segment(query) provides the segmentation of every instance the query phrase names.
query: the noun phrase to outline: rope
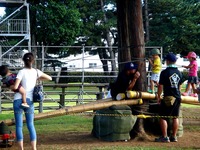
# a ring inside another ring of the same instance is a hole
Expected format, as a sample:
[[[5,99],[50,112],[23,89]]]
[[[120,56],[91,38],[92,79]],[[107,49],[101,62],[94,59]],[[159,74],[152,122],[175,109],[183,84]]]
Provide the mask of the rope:
[[[196,119],[200,120],[200,117],[194,116],[166,116],[152,115],[138,114],[140,115],[125,114],[98,114],[94,112],[95,113],[88,112],[86,113],[73,113],[69,115],[80,116],[101,116],[116,117],[129,117],[131,116],[136,117],[141,119],[152,118],[166,118],[170,119],[177,118],[194,119]]]

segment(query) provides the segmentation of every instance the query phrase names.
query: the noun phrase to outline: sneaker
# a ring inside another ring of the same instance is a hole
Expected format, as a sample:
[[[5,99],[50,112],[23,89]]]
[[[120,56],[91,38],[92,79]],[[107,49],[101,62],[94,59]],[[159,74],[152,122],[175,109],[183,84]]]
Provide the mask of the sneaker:
[[[170,136],[170,142],[177,142],[178,141],[176,136],[174,137],[175,136]]]
[[[188,94],[189,93],[185,92],[181,94],[184,96],[188,96]]]
[[[154,91],[150,90],[148,90],[148,93],[154,94]]]
[[[21,106],[27,108],[29,108],[29,105],[26,103],[22,103]]]
[[[199,96],[195,93],[196,94],[191,94],[189,95],[193,97],[197,97]]]
[[[155,138],[155,142],[170,142],[169,137],[164,137],[162,136],[158,138]]]

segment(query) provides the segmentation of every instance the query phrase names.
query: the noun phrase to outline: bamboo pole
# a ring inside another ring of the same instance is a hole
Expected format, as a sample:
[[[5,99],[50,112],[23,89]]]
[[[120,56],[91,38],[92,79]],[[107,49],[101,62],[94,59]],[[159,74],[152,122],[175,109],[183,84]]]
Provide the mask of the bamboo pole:
[[[34,120],[39,120],[47,118],[55,117],[58,116],[71,114],[76,113],[78,113],[91,110],[97,110],[109,107],[113,105],[136,105],[143,104],[143,103],[142,99],[123,100],[119,101],[114,101],[110,99],[106,99],[104,100],[100,100],[95,102],[89,103],[73,106],[66,107],[62,109],[57,110],[49,112],[41,113],[35,115]],[[1,120],[6,124],[9,125],[13,125],[15,124],[15,120],[13,119],[9,119],[5,120]],[[24,123],[26,121],[24,117],[23,120]]]
[[[158,98],[157,97],[157,95],[155,94],[153,94],[146,92],[130,91],[127,91],[126,94],[127,97],[131,99],[136,98],[140,98],[149,100],[154,99]],[[198,98],[199,97],[185,96],[181,96],[182,103],[191,103],[189,104],[195,103],[193,104],[197,103],[197,104],[199,103]]]
[[[133,98],[137,98],[148,99],[148,100],[152,99],[156,99],[157,95],[156,94],[152,94],[147,92],[131,91],[127,91],[126,94],[127,97],[131,99]]]
[[[199,103],[198,98],[199,97],[186,96],[181,96],[181,99],[183,103],[186,102],[192,102]]]

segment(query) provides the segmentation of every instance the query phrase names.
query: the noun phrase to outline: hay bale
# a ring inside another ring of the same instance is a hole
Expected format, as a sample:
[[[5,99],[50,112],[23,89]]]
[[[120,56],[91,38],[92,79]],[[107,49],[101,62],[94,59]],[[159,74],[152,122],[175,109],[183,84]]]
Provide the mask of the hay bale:
[[[133,116],[132,113],[131,109],[129,106],[125,105],[123,106],[112,106],[106,109],[102,109],[95,112],[98,114],[94,116],[93,121],[93,127],[92,134],[96,137],[103,140],[108,141],[113,141],[130,140],[130,134],[129,134],[133,127],[137,119],[137,117]]]

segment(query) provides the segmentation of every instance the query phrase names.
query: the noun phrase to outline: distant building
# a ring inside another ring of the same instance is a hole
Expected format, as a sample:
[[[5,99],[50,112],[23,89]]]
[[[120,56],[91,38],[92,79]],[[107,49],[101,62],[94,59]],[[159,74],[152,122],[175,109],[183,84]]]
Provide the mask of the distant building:
[[[86,72],[103,72],[103,68],[102,65],[103,65],[99,57],[99,55],[90,55],[87,51],[84,55],[80,54],[75,55],[71,55],[68,57],[64,58],[59,61],[61,61],[66,64],[61,67],[67,67],[68,69],[68,71],[75,71],[79,72],[84,70]],[[188,70],[182,67],[184,64],[185,66],[189,65],[189,62],[187,58],[180,57],[180,54],[177,54],[177,60],[176,64],[178,67],[180,71],[186,70]],[[111,64],[109,60],[108,64],[109,72],[111,69]],[[200,59],[198,56],[197,61],[198,64],[200,69]],[[147,69],[145,70],[148,70],[148,67],[149,63],[150,62],[146,61],[146,65]],[[166,64],[162,64],[162,69],[164,69],[166,68]],[[116,64],[118,68],[117,56],[116,57]],[[83,58],[85,59],[82,59]]]
[[[90,52],[85,52],[83,56],[83,54],[72,55],[68,56],[70,57],[62,58],[60,61],[64,63],[66,63],[61,67],[67,67],[68,69],[68,71],[75,71],[79,72],[84,70],[86,72],[103,72],[103,65],[99,57],[99,55],[92,55],[88,53]],[[112,62],[108,61],[108,66],[110,72],[111,70],[111,63]]]

